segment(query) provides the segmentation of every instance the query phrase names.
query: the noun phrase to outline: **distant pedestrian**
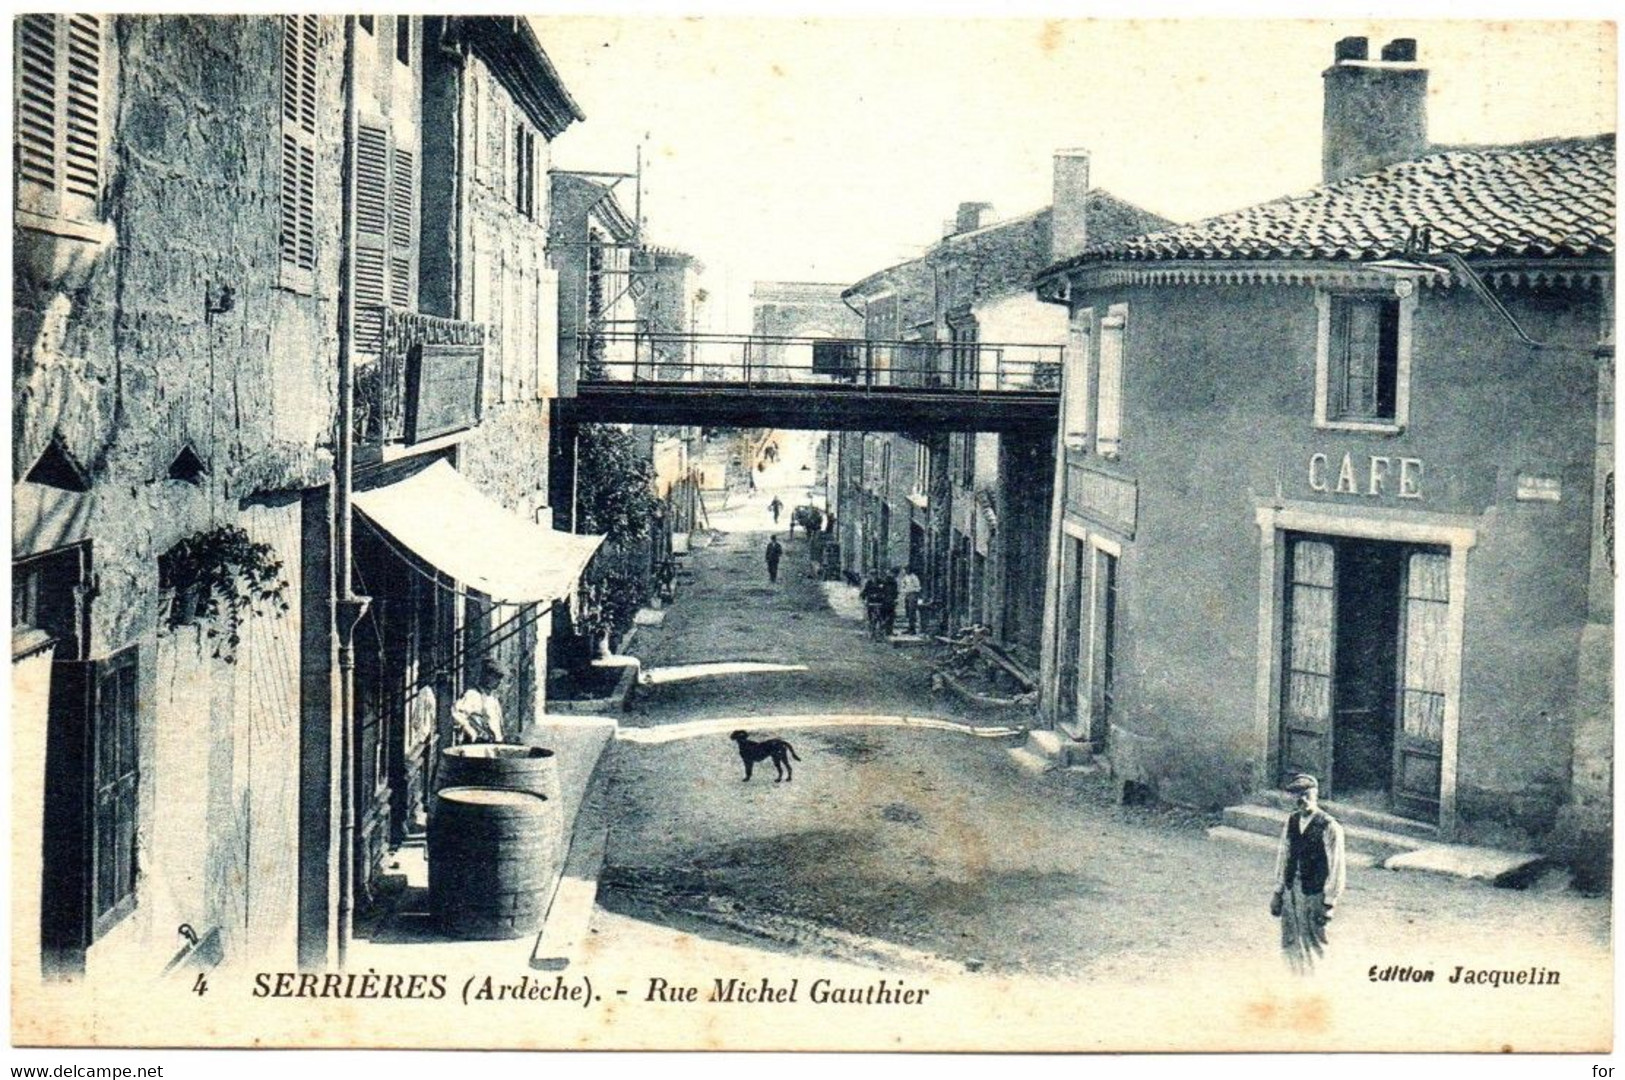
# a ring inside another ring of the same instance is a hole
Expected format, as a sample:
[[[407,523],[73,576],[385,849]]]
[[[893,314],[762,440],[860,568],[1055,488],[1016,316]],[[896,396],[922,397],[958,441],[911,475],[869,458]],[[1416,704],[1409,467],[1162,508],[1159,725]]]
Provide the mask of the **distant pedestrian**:
[[[768,508],[770,511],[775,525],[778,524],[783,505],[779,498],[775,496],[770,503]]]
[[[765,551],[765,557],[770,583],[776,583],[778,570],[783,550],[775,534],[770,540]]]
[[[898,579],[899,569],[894,567],[889,574],[882,576],[880,586],[881,615],[884,634],[888,638],[894,633],[899,590]]]
[[[897,580],[898,591],[904,607],[908,625],[908,634],[913,635],[918,633],[919,597],[922,590],[920,579],[911,569],[905,568]]]
[[[1290,970],[1301,975],[1313,974],[1316,963],[1323,958],[1328,941],[1327,927],[1346,884],[1343,829],[1338,822],[1318,806],[1318,783],[1314,776],[1299,773],[1286,784],[1285,790],[1296,797],[1297,809],[1288,818],[1280,840],[1276,871],[1276,886],[1269,909],[1281,920],[1281,947]]]

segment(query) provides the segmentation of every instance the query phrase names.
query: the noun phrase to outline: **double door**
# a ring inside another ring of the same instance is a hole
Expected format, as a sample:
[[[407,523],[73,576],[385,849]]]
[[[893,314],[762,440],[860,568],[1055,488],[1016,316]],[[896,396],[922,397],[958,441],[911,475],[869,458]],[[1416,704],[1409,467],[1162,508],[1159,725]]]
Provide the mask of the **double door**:
[[[1449,552],[1434,547],[1311,535],[1289,536],[1286,564],[1280,758],[1282,779],[1302,771],[1319,778],[1322,797],[1373,804],[1374,808],[1432,822],[1438,819],[1450,627]]]

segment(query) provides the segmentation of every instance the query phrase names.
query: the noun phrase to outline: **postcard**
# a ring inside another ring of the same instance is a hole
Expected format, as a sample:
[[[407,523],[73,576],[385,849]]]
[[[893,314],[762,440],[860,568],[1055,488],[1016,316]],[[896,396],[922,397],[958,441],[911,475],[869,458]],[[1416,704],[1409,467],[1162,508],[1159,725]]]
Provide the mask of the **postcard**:
[[[1614,295],[1616,28],[1608,22],[906,17],[883,9],[865,17],[38,13],[14,17],[11,812],[11,1041],[17,1047],[1076,1052],[1611,1052],[1613,1036]]]

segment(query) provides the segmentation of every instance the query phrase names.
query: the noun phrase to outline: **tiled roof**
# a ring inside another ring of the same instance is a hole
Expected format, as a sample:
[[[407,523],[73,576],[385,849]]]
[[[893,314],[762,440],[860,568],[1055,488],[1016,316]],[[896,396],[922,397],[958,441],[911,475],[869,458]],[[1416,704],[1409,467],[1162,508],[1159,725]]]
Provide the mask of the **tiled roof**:
[[[1324,185],[1313,190],[1189,224],[1096,245],[1046,272],[1092,262],[1148,260],[1378,259],[1440,250],[1468,257],[1524,258],[1610,256],[1614,253],[1616,167],[1614,134],[1504,146],[1451,149]]]
[[[1048,207],[963,233],[952,234],[936,242],[920,258],[877,272],[848,288],[843,295],[849,296],[895,286],[914,268],[954,260],[973,267],[971,283],[980,297],[1029,289],[1033,274],[1049,264],[1053,207]],[[1170,221],[1120,198],[1101,188],[1086,193],[1085,212],[1088,235],[1109,246],[1134,235],[1169,225]]]

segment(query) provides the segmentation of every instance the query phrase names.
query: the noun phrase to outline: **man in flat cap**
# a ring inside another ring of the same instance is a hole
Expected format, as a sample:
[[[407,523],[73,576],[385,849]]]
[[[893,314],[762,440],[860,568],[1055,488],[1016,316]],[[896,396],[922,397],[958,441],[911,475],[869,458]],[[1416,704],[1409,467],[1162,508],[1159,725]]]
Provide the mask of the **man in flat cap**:
[[[1339,823],[1318,806],[1318,783],[1314,776],[1300,773],[1292,777],[1284,788],[1296,798],[1296,810],[1289,815],[1280,840],[1276,872],[1276,887],[1270,908],[1281,920],[1281,944],[1287,964],[1296,974],[1312,974],[1317,961],[1323,957],[1327,941],[1327,925],[1345,888],[1344,833]]]

